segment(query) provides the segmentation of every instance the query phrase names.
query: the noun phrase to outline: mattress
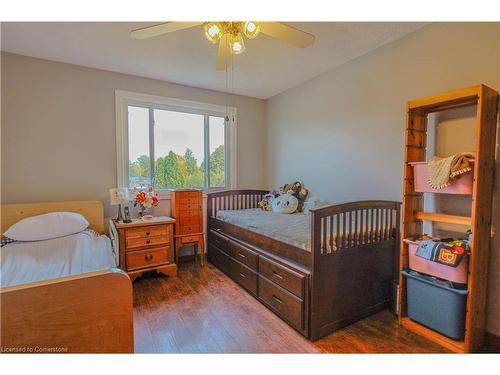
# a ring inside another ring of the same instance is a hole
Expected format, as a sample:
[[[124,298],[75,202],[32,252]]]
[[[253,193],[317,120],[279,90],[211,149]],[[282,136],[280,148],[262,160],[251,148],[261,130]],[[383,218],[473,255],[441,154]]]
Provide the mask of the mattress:
[[[277,213],[269,211],[264,211],[258,208],[253,209],[233,210],[218,210],[216,218],[220,220],[249,230],[307,251],[311,251],[311,215],[303,213],[287,214]]]
[[[253,209],[231,210],[218,210],[216,218],[220,220],[249,230],[307,251],[311,251],[311,215],[304,213],[287,214],[277,213],[270,211],[264,211],[258,208]],[[362,240],[359,229],[355,230],[356,225],[354,217],[351,217],[351,223],[347,225],[353,230],[345,232],[351,242],[349,246],[355,246],[364,243],[370,243],[371,231],[366,229],[363,233],[368,237]],[[335,245],[337,236],[334,230],[332,236],[321,237],[321,241],[326,240],[326,245],[327,251],[336,251],[337,249]],[[342,241],[342,235],[337,239]]]
[[[110,240],[107,236],[97,234],[90,229],[76,234],[44,241],[20,242],[15,242],[7,244],[0,249],[1,266],[0,271],[0,286],[4,287],[51,279],[97,271],[116,267],[115,258]]]

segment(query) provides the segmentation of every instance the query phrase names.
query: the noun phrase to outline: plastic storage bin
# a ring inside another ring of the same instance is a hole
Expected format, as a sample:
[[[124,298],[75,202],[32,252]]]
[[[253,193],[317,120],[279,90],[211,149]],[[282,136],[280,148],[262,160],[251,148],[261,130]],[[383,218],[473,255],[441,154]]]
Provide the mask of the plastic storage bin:
[[[466,255],[456,268],[430,261],[420,257],[416,256],[416,252],[418,245],[418,243],[408,239],[404,239],[403,241],[408,244],[409,260],[409,268],[415,271],[430,275],[457,283],[467,284],[468,268],[468,263],[469,257]]]
[[[413,274],[408,271],[402,271],[406,281],[407,307],[407,313],[410,319],[441,333],[448,337],[456,340],[460,340],[464,339],[465,325],[466,304],[468,291],[446,287],[432,282],[430,277],[426,277],[418,274]]]
[[[471,161],[471,171],[463,174],[451,179],[449,186],[441,189],[435,189],[430,186],[428,182],[429,181],[428,162],[410,162],[409,164],[413,167],[414,173],[414,188],[416,192],[446,193],[449,194],[459,194],[463,195],[472,194],[473,188],[473,183],[474,161]]]

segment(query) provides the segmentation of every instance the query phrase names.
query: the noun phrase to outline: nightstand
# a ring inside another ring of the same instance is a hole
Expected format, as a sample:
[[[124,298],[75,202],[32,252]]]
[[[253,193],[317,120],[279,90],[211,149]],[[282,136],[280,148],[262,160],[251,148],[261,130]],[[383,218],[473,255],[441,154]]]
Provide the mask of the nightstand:
[[[189,189],[172,191],[171,196],[171,216],[176,219],[175,230],[175,245],[176,263],[180,248],[187,245],[195,245],[201,257],[201,265],[204,266],[204,242],[203,219],[203,211],[202,207],[203,201],[202,190]]]
[[[150,220],[133,220],[132,223],[117,223],[113,221],[113,224],[117,230],[119,239],[119,267],[128,273],[132,281],[136,278],[142,275],[143,272],[155,270],[169,276],[177,276],[177,266],[174,257],[174,242],[173,237],[175,220],[170,217],[162,216],[164,217],[156,217]]]

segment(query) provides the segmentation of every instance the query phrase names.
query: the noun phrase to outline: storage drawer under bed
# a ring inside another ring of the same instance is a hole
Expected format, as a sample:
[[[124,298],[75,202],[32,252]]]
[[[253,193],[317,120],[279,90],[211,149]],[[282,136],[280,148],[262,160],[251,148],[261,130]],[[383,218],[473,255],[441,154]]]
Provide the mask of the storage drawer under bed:
[[[298,297],[302,299],[304,298],[304,294],[305,276],[293,271],[290,269],[280,265],[264,257],[260,256],[259,259],[259,273],[268,279],[286,289]]]
[[[244,265],[233,259],[229,257],[229,274],[231,278],[245,289],[257,297],[257,284],[258,282],[256,273]]]
[[[243,246],[235,242],[236,241],[229,240],[227,246],[227,253],[232,257],[240,262],[244,264],[256,272],[257,272],[258,268],[258,255],[254,252]]]
[[[209,233],[208,238],[209,244],[211,244],[215,246],[219,249],[223,251],[227,251],[228,239],[214,231],[215,230],[210,230]]]
[[[259,275],[259,288],[258,297],[278,315],[288,322],[292,326],[300,331],[304,331],[304,302],[297,297],[263,277]]]
[[[215,246],[210,244],[209,247],[208,255],[210,262],[214,264],[217,267],[224,273],[229,275],[229,263],[230,259],[228,255],[221,250]]]

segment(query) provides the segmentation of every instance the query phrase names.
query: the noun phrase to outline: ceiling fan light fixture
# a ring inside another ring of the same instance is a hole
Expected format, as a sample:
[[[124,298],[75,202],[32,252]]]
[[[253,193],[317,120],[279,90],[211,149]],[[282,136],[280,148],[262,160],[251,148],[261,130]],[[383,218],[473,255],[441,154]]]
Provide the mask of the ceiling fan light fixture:
[[[258,23],[251,21],[246,21],[248,22],[244,22],[243,28],[243,32],[248,39],[253,39],[259,34],[260,30],[260,26]]]
[[[231,53],[234,54],[240,54],[244,52],[245,50],[245,45],[241,33],[237,33],[237,34],[232,35],[230,43],[231,49]]]
[[[206,22],[204,26],[204,30],[206,38],[212,43],[215,44],[220,40],[223,34],[222,25],[218,22]]]

